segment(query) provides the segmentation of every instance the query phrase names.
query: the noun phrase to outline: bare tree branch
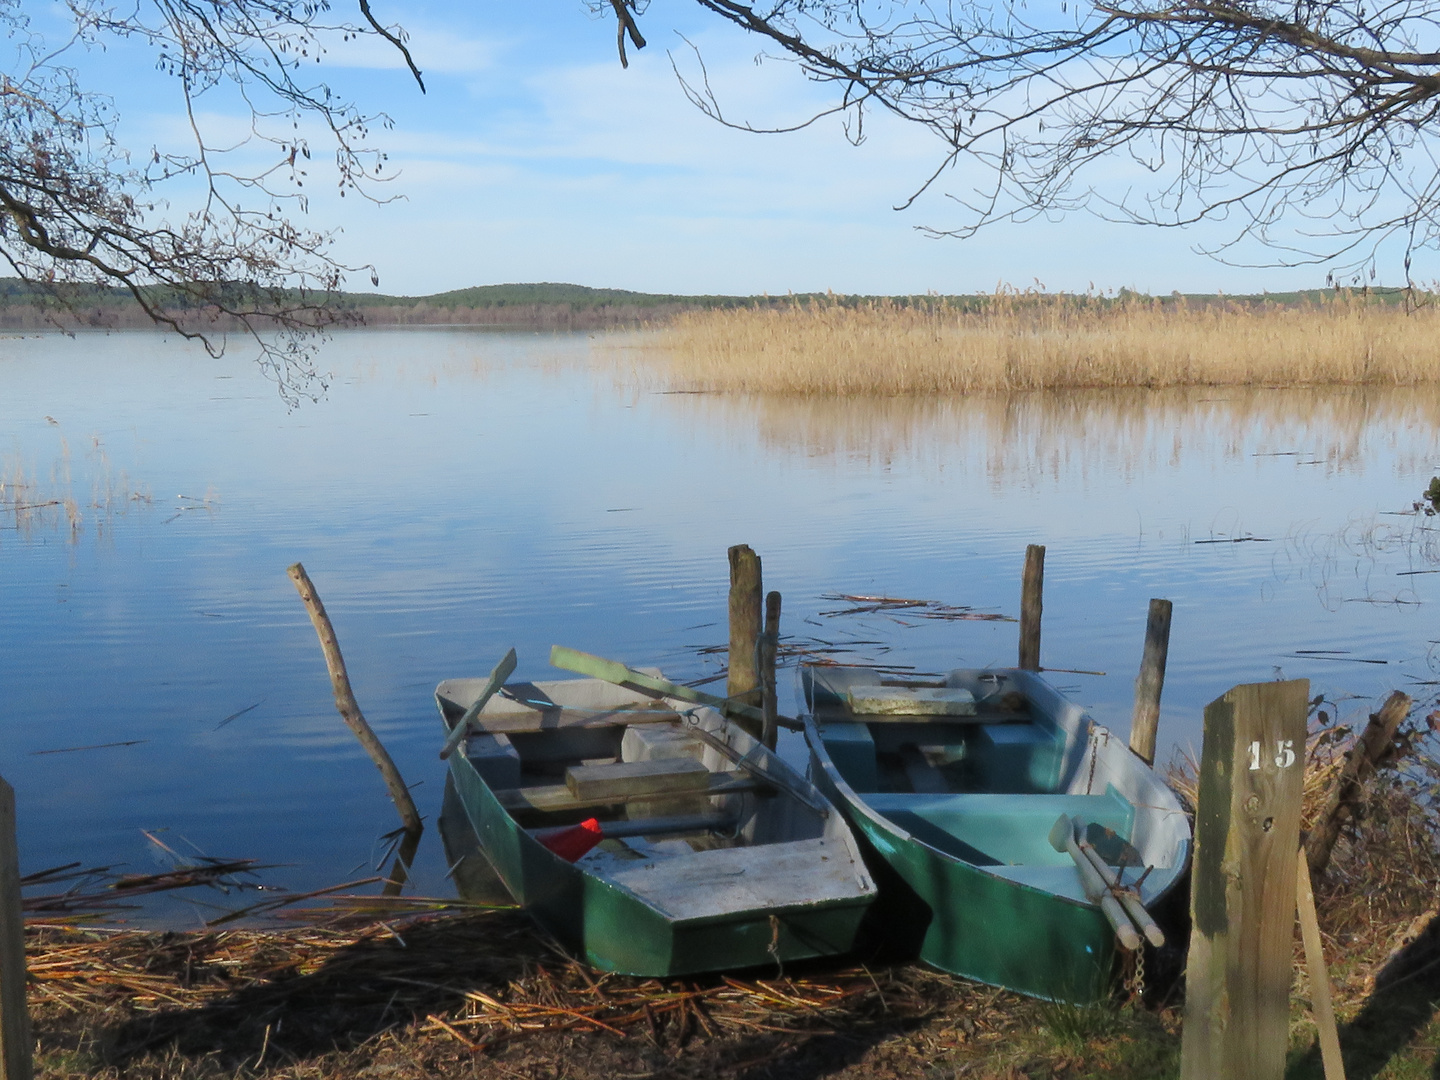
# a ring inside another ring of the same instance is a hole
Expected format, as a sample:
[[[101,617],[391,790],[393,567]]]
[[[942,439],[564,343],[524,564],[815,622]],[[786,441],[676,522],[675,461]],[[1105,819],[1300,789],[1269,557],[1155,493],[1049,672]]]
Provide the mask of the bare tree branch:
[[[369,115],[301,73],[324,55],[328,44],[375,33],[405,53],[399,37],[378,27],[363,3],[369,27],[329,21],[324,0],[140,0],[131,7],[112,7],[103,0],[72,0],[61,10],[72,21],[67,39],[50,43],[32,30],[19,0],[0,0],[0,24],[17,58],[0,78],[0,257],[21,279],[49,288],[61,304],[80,294],[72,286],[122,286],[153,321],[220,353],[230,329],[241,328],[260,344],[262,364],[289,402],[325,389],[312,363],[317,332],[349,318],[330,302],[348,272],[374,268],[345,266],[332,255],[333,234],[304,229],[293,219],[307,207],[312,135],[329,143],[335,178],[339,193],[382,202],[385,155],[367,142],[373,124],[389,124],[383,114]],[[141,165],[123,148],[118,114],[109,98],[86,88],[66,58],[118,38],[149,45],[160,70],[174,79],[190,127],[190,144],[153,148]],[[197,102],[222,90],[235,91],[250,110],[248,132],[217,141],[205,129]],[[199,180],[199,194],[177,207],[165,194],[179,183],[181,195]]]
[[[833,103],[810,119],[838,111],[860,118],[872,106],[926,127],[943,141],[939,164],[900,208],[952,176],[961,161],[979,164],[990,179],[982,190],[951,195],[966,217],[957,227],[927,229],[933,235],[968,236],[988,224],[1084,209],[1119,220],[1174,228],[1215,221],[1230,233],[1211,253],[1225,260],[1240,258],[1256,241],[1269,251],[1259,265],[1327,264],[1333,273],[1374,274],[1380,250],[1394,240],[1408,279],[1416,252],[1440,248],[1440,128],[1440,0],[1004,0],[771,0],[761,7],[732,0],[695,0],[700,7],[767,43],[774,56],[794,62],[807,79],[835,88]],[[727,116],[701,65],[698,83],[681,77],[689,99],[721,123],[748,130],[773,130],[770,126]]]
[[[422,74],[416,65],[402,36],[389,30],[380,24],[373,14],[368,0],[359,0],[359,7],[368,22],[376,32],[395,47],[402,55],[422,93],[426,92]]]

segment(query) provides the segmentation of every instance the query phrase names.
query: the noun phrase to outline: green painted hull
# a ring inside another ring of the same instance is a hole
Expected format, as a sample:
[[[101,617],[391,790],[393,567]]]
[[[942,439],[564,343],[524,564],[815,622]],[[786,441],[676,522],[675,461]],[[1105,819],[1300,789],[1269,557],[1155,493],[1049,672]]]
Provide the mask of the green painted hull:
[[[520,827],[497,799],[463,752],[449,758],[454,785],[486,856],[517,902],[573,953],[598,969],[633,975],[660,977],[761,966],[841,953],[850,949],[873,897],[867,894],[842,902],[739,912],[724,916],[684,920],[672,920],[633,895],[556,856]]]
[[[924,961],[941,970],[1044,999],[1087,1003],[1107,995],[1114,958],[1114,931],[1097,908],[999,878],[924,843],[862,809],[817,778],[817,783],[844,811],[859,835],[882,893],[873,915],[875,928],[894,943],[913,949]]]

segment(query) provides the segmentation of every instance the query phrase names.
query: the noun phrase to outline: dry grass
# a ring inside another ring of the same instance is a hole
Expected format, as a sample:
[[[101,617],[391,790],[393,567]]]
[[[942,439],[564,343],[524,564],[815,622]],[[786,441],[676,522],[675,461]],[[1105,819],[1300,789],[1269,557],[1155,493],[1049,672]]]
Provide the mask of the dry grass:
[[[838,395],[910,395],[1138,386],[1387,384],[1413,385],[1440,381],[1440,308],[1430,305],[1413,309],[1344,296],[1318,304],[1288,306],[1078,297],[1000,294],[964,308],[944,303],[910,305],[883,300],[849,304],[838,300],[684,313],[654,335],[640,350],[669,389],[686,391]]]
[[[563,953],[520,913],[497,911],[481,915],[332,921],[329,925],[216,933],[166,934],[32,927],[27,945],[41,1077],[166,1078],[383,1076],[406,1080],[444,1075],[611,1080],[616,1076],[815,1076],[846,1072],[869,1077],[921,1076],[925,1066],[995,1053],[1021,1028],[1030,1002],[919,967],[813,965],[756,976],[658,980],[596,974]]]

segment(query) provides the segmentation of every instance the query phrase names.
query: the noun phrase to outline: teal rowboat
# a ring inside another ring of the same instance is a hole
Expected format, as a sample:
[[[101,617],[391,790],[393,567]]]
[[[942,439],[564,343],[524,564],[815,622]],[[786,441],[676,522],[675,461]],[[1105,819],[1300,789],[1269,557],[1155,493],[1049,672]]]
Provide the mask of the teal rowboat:
[[[454,786],[485,854],[512,896],[574,953],[598,969],[647,976],[666,976],[767,965],[848,951],[876,890],[847,822],[811,783],[714,709],[652,698],[593,678],[511,683],[484,705],[449,760]],[[487,687],[485,678],[442,681],[435,694],[447,735]]]
[[[866,668],[806,667],[800,673],[813,781],[842,808],[869,847],[883,899],[875,914],[878,927],[942,970],[1044,999],[1086,1003],[1107,994],[1116,944],[1113,928],[1086,891],[1071,854],[1053,847],[1048,836],[1062,813],[1077,821],[1120,868],[1121,883],[1135,886],[1147,907],[1165,895],[1183,874],[1192,845],[1189,822],[1172,790],[1118,739],[1034,673],[1018,670],[958,670],[934,683],[884,681]]]

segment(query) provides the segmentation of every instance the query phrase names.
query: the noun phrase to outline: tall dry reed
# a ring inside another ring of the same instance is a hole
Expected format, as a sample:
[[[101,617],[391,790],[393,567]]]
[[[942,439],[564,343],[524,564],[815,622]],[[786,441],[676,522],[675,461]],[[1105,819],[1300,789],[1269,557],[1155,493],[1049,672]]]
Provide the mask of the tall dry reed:
[[[1136,386],[1381,384],[1404,385],[1440,382],[1440,309],[1434,306],[1404,307],[1347,297],[1295,306],[1166,300],[1001,294],[968,304],[814,301],[783,305],[684,313],[650,339],[641,351],[660,363],[659,378],[675,390],[838,395],[900,395]]]

